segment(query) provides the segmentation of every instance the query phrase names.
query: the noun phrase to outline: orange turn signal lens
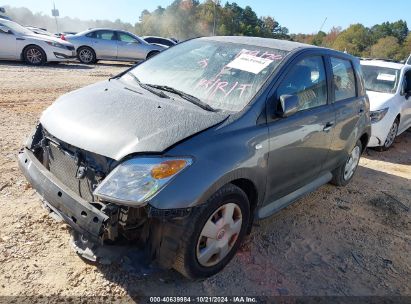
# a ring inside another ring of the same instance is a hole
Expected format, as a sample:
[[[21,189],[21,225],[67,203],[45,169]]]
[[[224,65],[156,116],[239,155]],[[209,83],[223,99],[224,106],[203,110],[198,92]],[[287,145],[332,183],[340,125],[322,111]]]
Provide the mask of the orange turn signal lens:
[[[167,178],[174,175],[180,171],[185,167],[187,163],[186,160],[169,160],[161,163],[153,167],[151,171],[151,176],[156,179],[162,179]]]

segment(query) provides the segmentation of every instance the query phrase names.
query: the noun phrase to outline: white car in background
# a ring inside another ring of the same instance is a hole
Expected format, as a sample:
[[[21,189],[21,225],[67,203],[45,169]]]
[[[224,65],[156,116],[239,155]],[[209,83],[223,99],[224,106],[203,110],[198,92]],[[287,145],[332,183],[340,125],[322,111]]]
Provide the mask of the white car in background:
[[[54,62],[75,60],[76,56],[74,45],[55,37],[40,35],[33,32],[15,22],[3,19],[0,19],[0,60],[22,60],[31,65],[41,65],[47,62]]]
[[[368,147],[376,147],[380,150],[388,150],[392,145],[397,135],[402,133],[411,127],[411,66],[395,62],[374,59],[368,60],[361,60],[361,64],[365,82],[365,85],[370,102],[370,111],[372,126],[371,136]]]

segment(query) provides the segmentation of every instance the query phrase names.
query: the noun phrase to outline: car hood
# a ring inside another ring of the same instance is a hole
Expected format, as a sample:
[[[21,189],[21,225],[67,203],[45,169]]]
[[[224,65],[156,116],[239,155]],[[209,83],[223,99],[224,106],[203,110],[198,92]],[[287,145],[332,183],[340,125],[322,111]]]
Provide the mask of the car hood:
[[[373,111],[385,108],[390,101],[393,98],[394,94],[388,93],[384,93],[372,91],[367,91],[367,94],[369,98],[370,102],[370,110]]]
[[[72,45],[72,44],[59,38],[50,36],[33,33],[34,34],[30,34],[24,35],[24,38],[36,40],[47,41],[52,42],[56,42],[65,45]]]
[[[141,88],[128,88],[119,80],[112,80],[98,83],[69,93],[56,100],[41,116],[40,122],[49,133],[59,139],[76,147],[114,159],[119,160],[132,153],[143,152],[161,152],[185,138],[217,124],[228,117],[227,113],[206,111],[193,104],[179,98],[173,99],[161,98]]]

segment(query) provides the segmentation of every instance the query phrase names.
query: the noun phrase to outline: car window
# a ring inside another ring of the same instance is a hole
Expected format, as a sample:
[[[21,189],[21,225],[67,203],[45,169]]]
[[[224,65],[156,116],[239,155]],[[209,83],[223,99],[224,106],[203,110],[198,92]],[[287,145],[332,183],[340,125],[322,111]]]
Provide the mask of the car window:
[[[91,38],[95,38],[95,36],[96,32],[90,32],[88,33],[84,36]]]
[[[130,43],[134,43],[138,42],[138,40],[130,35],[126,33],[120,32],[118,32],[120,42],[121,41]]]
[[[290,71],[282,82],[277,90],[277,95],[278,99],[282,95],[297,95],[299,100],[299,105],[298,110],[303,110],[313,108],[327,104],[327,88],[324,64],[323,60],[321,56],[315,56],[311,57],[305,58],[297,63]]]
[[[114,32],[112,31],[97,31],[95,35],[95,38],[105,40],[116,40],[116,37]]]
[[[332,57],[331,56],[331,61],[333,76],[333,82],[335,90],[335,101],[339,101],[354,97],[356,96],[355,78],[353,69],[350,61],[348,60]]]

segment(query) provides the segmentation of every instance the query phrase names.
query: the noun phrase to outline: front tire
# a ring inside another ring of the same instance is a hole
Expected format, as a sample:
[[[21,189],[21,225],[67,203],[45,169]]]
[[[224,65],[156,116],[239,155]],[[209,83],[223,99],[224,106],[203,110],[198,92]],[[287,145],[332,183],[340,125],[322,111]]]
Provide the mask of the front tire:
[[[360,140],[358,140],[347,158],[346,162],[339,167],[333,171],[333,178],[331,183],[337,186],[346,186],[350,182],[354,175],[358,166],[359,161],[362,153],[362,144]]]
[[[378,149],[380,152],[389,150],[392,146],[393,145],[398,132],[399,120],[400,119],[396,118],[391,127],[383,146],[378,147]]]
[[[23,56],[25,62],[30,65],[36,66],[43,65],[45,64],[47,60],[46,55],[42,48],[38,46],[34,45],[30,45],[24,49]]]
[[[80,47],[77,52],[77,56],[79,61],[84,64],[94,64],[97,62],[96,55],[95,51],[89,47]]]
[[[209,277],[221,271],[229,262],[234,256],[246,234],[250,216],[250,208],[247,196],[240,188],[232,184],[228,184],[215,193],[205,204],[203,208],[199,208],[191,215],[190,224],[182,238],[181,242],[173,268],[185,276],[191,279],[197,279]]]

